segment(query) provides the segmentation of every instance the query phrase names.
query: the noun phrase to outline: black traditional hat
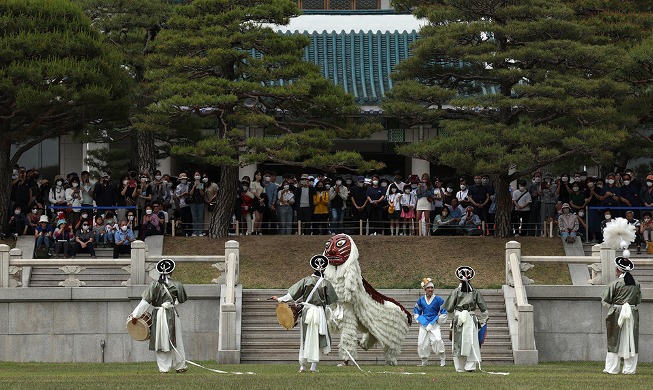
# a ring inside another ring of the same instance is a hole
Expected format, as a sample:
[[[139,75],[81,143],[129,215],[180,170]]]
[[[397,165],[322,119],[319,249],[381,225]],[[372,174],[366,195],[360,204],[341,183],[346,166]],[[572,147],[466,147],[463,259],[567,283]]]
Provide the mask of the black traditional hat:
[[[317,271],[322,272],[325,270],[328,264],[328,259],[326,256],[322,255],[314,255],[310,260],[310,267]]]
[[[171,259],[161,259],[156,265],[156,269],[160,274],[164,275],[168,275],[174,271],[175,267],[175,262]]]
[[[464,281],[468,281],[474,278],[475,274],[475,273],[474,269],[469,266],[461,266],[456,269],[455,274],[455,275],[459,280]]]
[[[629,272],[633,270],[634,268],[634,264],[631,260],[626,257],[623,257],[619,256],[614,259],[614,262],[617,268],[624,272]]]

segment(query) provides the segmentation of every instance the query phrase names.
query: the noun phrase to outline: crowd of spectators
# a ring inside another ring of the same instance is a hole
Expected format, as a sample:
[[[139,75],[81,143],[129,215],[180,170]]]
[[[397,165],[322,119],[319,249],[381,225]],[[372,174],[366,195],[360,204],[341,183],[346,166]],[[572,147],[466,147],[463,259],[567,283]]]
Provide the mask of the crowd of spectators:
[[[251,235],[270,234],[329,234],[344,233],[378,235],[492,235],[496,212],[496,190],[488,175],[476,175],[467,178],[449,179],[396,172],[391,176],[341,176],[284,174],[280,179],[274,171],[256,171],[252,178],[245,176],[234,186],[235,205],[231,233]],[[173,225],[177,235],[202,236],[207,235],[207,218],[217,206],[218,185],[205,174],[195,170],[190,176],[184,171],[175,177],[159,172],[128,172],[115,181],[105,172],[95,181],[87,171],[55,176],[52,183],[36,171],[16,166],[12,178],[11,211],[5,234],[16,236],[24,234],[35,235],[38,242],[53,246],[59,255],[72,256],[84,249],[93,255],[93,245],[104,244],[116,247],[151,235],[171,233]],[[630,218],[638,228],[638,245],[651,242],[651,214],[642,208],[653,207],[653,174],[640,181],[630,168],[622,173],[610,173],[603,178],[587,176],[586,171],[555,176],[538,171],[533,174],[530,181],[518,179],[516,188],[506,188],[512,199],[512,234],[517,235],[545,236],[548,223],[554,223],[559,234],[570,241],[580,234],[597,243],[601,238],[602,226],[611,218],[629,215],[624,208],[631,208]]]

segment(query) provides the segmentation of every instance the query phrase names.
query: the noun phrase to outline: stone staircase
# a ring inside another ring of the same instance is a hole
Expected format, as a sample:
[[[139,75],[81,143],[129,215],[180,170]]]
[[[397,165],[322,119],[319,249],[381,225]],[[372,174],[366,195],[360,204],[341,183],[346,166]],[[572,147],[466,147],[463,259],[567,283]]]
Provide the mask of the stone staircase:
[[[267,300],[272,295],[282,296],[287,292],[283,290],[267,290],[245,289],[243,295],[241,343],[241,363],[277,363],[290,364],[297,363],[300,333],[298,326],[291,330],[287,330],[279,325],[276,319],[274,302]],[[482,359],[486,364],[513,364],[512,349],[503,294],[500,290],[482,290],[483,295],[488,307],[490,318],[488,325],[488,333],[486,341],[482,348]],[[399,359],[399,365],[415,365],[420,362],[416,351],[419,326],[413,323],[402,347],[402,354]],[[411,313],[417,299],[423,292],[419,290],[381,290],[380,292],[400,301]],[[377,347],[368,351],[358,350],[357,363],[367,365],[385,365],[382,348]],[[338,352],[339,334],[332,334],[332,350],[330,354],[322,357],[320,361],[335,365],[339,361]],[[449,339],[449,321],[442,330],[442,336],[445,341],[448,364],[451,364],[451,343]],[[436,290],[436,294],[446,299],[451,290]],[[436,364],[436,359],[432,357],[429,364]]]

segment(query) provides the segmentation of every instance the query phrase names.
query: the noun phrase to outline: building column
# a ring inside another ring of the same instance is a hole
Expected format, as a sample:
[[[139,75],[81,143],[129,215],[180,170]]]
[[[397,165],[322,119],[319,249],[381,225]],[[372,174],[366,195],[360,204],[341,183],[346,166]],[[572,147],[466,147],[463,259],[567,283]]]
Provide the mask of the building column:
[[[429,174],[429,178],[431,176],[430,171],[430,163],[427,161],[422,159],[412,158],[411,161],[411,166],[409,174],[415,174],[421,179],[422,174],[425,173]]]

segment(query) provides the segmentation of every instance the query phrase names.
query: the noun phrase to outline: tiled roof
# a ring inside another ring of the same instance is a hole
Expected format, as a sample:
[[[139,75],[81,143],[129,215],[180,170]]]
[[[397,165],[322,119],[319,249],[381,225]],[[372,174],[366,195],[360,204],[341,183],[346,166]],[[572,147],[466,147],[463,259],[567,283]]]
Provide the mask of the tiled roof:
[[[373,105],[380,102],[393,85],[390,75],[398,63],[408,57],[410,44],[419,38],[418,33],[414,30],[410,32],[371,32],[349,32],[333,33],[323,32],[305,33],[310,39],[310,43],[305,50],[305,60],[319,65],[323,76],[329,79],[336,84],[344,87],[345,91],[354,95],[358,104],[365,105]]]

